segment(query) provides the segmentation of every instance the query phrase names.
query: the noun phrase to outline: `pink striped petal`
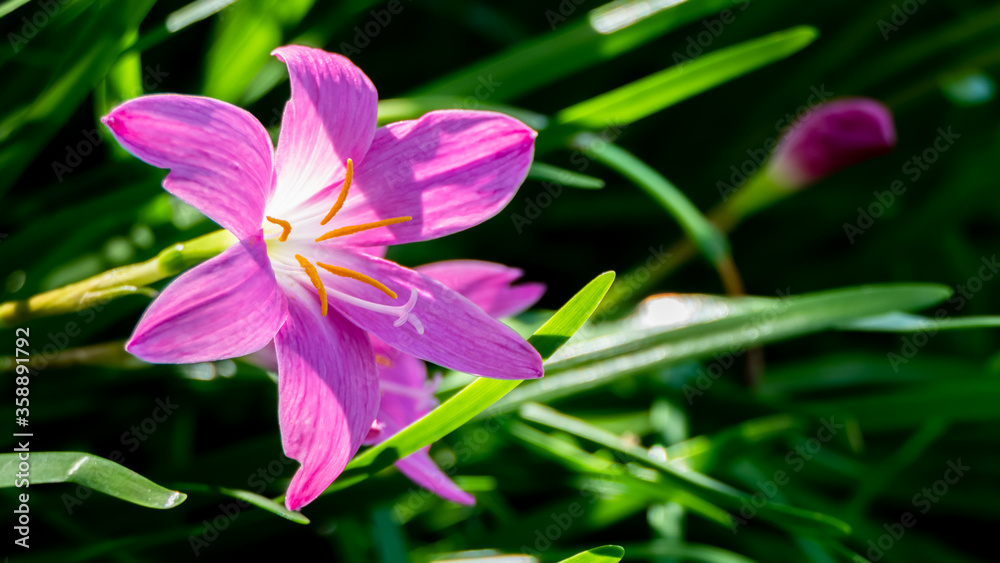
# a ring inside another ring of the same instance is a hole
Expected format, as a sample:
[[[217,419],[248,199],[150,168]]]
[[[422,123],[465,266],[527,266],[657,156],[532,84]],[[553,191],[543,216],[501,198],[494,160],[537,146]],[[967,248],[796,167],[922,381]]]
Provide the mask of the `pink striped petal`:
[[[265,205],[273,190],[272,173],[273,146],[266,130],[251,114],[231,104],[207,98],[169,94],[144,96],[130,100],[116,107],[102,121],[125,149],[148,164],[171,171],[162,182],[165,189],[198,209],[214,221],[243,240],[261,231]]]
[[[390,245],[436,238],[472,227],[495,215],[509,202],[524,179],[532,160],[535,132],[516,119],[493,112],[447,110],[430,112],[418,120],[394,123],[379,129],[363,162],[355,166],[353,183],[345,206],[335,218],[323,228],[318,221],[328,212],[340,189],[339,183],[321,192],[309,202],[297,225],[301,224],[316,236],[336,228],[403,216],[413,217],[410,221],[346,236],[339,239],[340,244],[359,246]]]
[[[522,270],[491,262],[471,260],[453,260],[429,264],[415,268],[418,272],[437,280],[467,298],[495,318],[502,318],[516,315],[527,310],[539,300],[546,290],[545,285],[540,283],[525,283],[516,285],[512,284],[524,274]]]
[[[365,283],[321,273],[327,286],[369,302],[389,306],[403,306],[411,297],[411,288],[417,292],[413,312],[425,332],[420,335],[413,324],[393,325],[398,317],[332,298],[329,305],[337,308],[356,324],[377,336],[387,344],[404,352],[449,368],[477,375],[501,379],[528,379],[542,377],[542,361],[538,353],[514,331],[491,317],[466,298],[429,277],[386,260],[359,253],[342,251],[332,253],[324,262],[346,267],[369,276],[383,283],[399,295],[395,300]]]
[[[284,110],[276,157],[277,185],[275,203],[269,208],[277,216],[284,217],[300,204],[324,188],[335,185],[338,192],[345,175],[345,162],[350,157],[359,166],[368,151],[376,128],[377,116],[377,91],[364,73],[343,56],[308,47],[291,45],[275,49],[272,54],[287,65],[291,84],[291,97]],[[328,211],[336,197],[335,192],[324,212]]]
[[[403,474],[422,487],[443,498],[464,505],[471,506],[475,504],[475,497],[459,488],[431,458],[426,447],[398,461],[394,464]]]
[[[221,254],[191,269],[172,282],[146,310],[126,346],[126,350],[145,361],[156,363],[191,363],[218,360],[242,356],[259,350],[268,343],[285,321],[286,315],[285,297],[277,284],[266,254],[266,246],[259,236],[232,246]]]
[[[302,463],[286,491],[286,505],[291,510],[297,510],[319,496],[343,470],[371,430],[379,404],[378,384],[373,350],[366,334],[331,308],[326,317],[320,316],[318,299],[314,291],[298,287],[289,288],[288,319],[275,338],[279,369],[279,421],[285,455]]]

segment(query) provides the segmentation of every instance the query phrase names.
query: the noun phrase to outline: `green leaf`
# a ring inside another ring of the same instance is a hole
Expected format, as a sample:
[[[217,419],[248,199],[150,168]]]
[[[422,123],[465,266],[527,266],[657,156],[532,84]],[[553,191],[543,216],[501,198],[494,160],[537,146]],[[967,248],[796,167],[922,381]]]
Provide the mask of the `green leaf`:
[[[167,489],[118,464],[91,454],[76,452],[30,452],[30,484],[73,482],[135,504],[149,508],[166,509],[176,507],[188,497],[183,493]],[[17,453],[0,454],[0,487],[15,487],[20,460]]]
[[[642,464],[660,471],[671,485],[720,506],[732,514],[738,514],[744,503],[751,503],[751,495],[694,471],[680,470],[664,458],[652,455],[648,450],[627,442],[620,437],[577,418],[568,416],[548,407],[533,403],[522,406],[519,414],[527,420],[546,425],[630,456]],[[851,529],[847,523],[826,514],[792,507],[768,501],[763,507],[758,507],[757,517],[798,533],[826,536],[849,534]]]
[[[856,418],[863,431],[893,431],[917,427],[927,422],[929,416],[939,417],[945,421],[994,422],[1000,419],[1000,379],[993,377],[979,377],[943,381],[911,386],[889,393],[868,394],[858,398],[808,402],[796,401],[795,406],[809,412],[824,416],[841,413]],[[887,366],[891,360],[886,358]]]
[[[564,186],[585,189],[600,189],[604,187],[605,183],[602,179],[575,172],[551,165],[535,161],[532,164],[528,174],[529,179],[551,182]]]
[[[801,26],[735,45],[664,70],[563,110],[555,116],[556,123],[598,128],[612,124],[619,126],[631,123],[757,69],[792,55],[812,43],[818,36],[818,31],[813,27]]]
[[[586,17],[560,26],[554,31],[536,39],[522,42],[498,55],[464,68],[415,91],[411,95],[424,96],[431,95],[478,96],[479,101],[501,102],[517,98],[563,78],[634,49],[675,29],[732,6],[732,0],[689,0],[685,2],[666,2],[657,7],[644,0],[611,2],[589,12]]]
[[[892,312],[886,314],[860,319],[841,325],[839,329],[844,330],[874,332],[893,332],[897,333],[920,332],[935,332],[939,330],[952,330],[990,328],[1000,327],[1000,316],[974,316],[959,318],[934,318],[898,312]]]
[[[709,262],[715,264],[721,264],[729,255],[729,246],[725,235],[703,215],[687,196],[654,169],[627,151],[592,134],[586,133],[577,136],[573,144],[581,151],[625,176],[645,191],[663,207],[665,211],[677,221],[687,237],[695,243]]]
[[[332,490],[344,487],[346,482],[351,484],[367,478],[396,461],[440,439],[480,414],[521,383],[520,380],[501,380],[478,378],[434,410],[382,443],[370,448],[354,458],[348,465],[344,473],[333,486]],[[545,360],[562,346],[590,317],[614,280],[614,272],[606,272],[593,280],[572,298],[547,322],[527,340]]]
[[[312,6],[315,0],[244,0],[236,3],[225,11],[225,17],[218,19],[216,36],[208,53],[206,64],[206,78],[203,92],[206,96],[235,103],[240,100],[251,81],[271,58],[270,53],[274,48],[281,45],[284,29],[299,23]]]
[[[705,305],[732,303],[732,310],[716,310],[710,314],[699,312],[689,296],[669,296],[647,300],[636,316],[615,327],[623,327],[607,334],[577,341],[563,349],[547,366],[547,375],[542,381],[529,383],[510,395],[496,409],[503,411],[526,401],[547,401],[602,385],[611,380],[663,365],[673,364],[718,354],[739,355],[748,349],[768,343],[832,329],[848,321],[893,311],[922,309],[946,299],[952,294],[949,287],[932,284],[887,284],[841,289],[780,299],[755,297],[727,299],[710,298]]]
[[[220,494],[241,500],[275,514],[290,521],[300,524],[309,524],[310,520],[299,512],[288,510],[286,506],[269,498],[253,492],[239,489],[232,489],[201,484],[186,483],[177,485],[181,488],[190,491],[196,491],[213,494]]]
[[[605,546],[594,548],[563,560],[561,563],[618,563],[625,556],[625,551],[622,547],[614,545],[605,545]]]
[[[27,4],[31,0],[6,0],[0,4],[0,18],[7,15],[23,5]]]
[[[62,127],[130,43],[133,33],[153,4],[153,0],[138,0],[122,4],[106,0],[76,16],[71,12],[79,3],[70,4],[19,52],[18,56],[30,59],[51,49],[60,54],[49,68],[39,69],[27,64],[22,71],[5,77],[5,83],[18,84],[19,88],[3,92],[3,107],[10,108],[0,121],[0,167],[4,172],[0,177],[0,198],[5,194],[36,155]]]

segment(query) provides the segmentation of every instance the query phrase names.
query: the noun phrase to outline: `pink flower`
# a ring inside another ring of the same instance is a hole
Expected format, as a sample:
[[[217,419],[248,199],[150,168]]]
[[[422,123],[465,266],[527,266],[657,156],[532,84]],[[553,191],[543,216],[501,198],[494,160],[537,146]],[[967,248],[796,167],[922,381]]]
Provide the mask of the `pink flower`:
[[[401,351],[456,370],[505,380],[541,377],[542,359],[521,337],[465,298],[430,277],[378,257],[385,246],[435,238],[466,229],[496,214],[507,204],[526,175],[532,159],[535,132],[513,118],[489,112],[441,111],[376,129],[377,94],[369,79],[344,57],[305,47],[286,45],[273,53],[289,67],[291,90],[276,151],[264,127],[247,111],[213,99],[169,94],[140,97],[120,105],[103,119],[123,147],[145,162],[169,170],[163,188],[196,207],[239,239],[239,243],[175,279],[147,309],[125,348],[146,361],[162,363],[203,362],[248,355],[274,339],[279,373],[279,421],[285,454],[302,463],[285,496],[288,509],[297,510],[314,499],[340,474],[369,432],[378,410],[379,394],[375,354],[367,332]]]
[[[770,177],[776,184],[792,189],[807,186],[845,168],[887,153],[896,145],[896,134],[891,111],[876,100],[865,98],[843,98],[820,106],[792,125],[779,142],[772,157],[768,170]]]
[[[426,364],[418,359],[373,338],[382,396],[377,419],[379,427],[365,443],[376,444],[389,438],[436,407],[437,401],[434,395],[439,379],[428,380]],[[493,263],[466,260],[441,262],[416,268],[418,272],[440,281],[464,296],[496,318],[516,315],[532,306],[545,291],[545,285],[537,283],[512,284],[523,275],[521,270]],[[395,466],[411,480],[441,497],[462,504],[471,505],[476,502],[473,496],[457,487],[447,475],[431,459],[428,446],[396,462]]]

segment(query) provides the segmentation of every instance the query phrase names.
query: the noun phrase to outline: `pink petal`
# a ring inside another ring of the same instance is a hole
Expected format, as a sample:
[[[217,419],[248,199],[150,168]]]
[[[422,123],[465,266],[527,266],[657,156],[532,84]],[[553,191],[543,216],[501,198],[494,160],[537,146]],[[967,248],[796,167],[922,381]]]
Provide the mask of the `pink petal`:
[[[263,240],[259,237],[234,245],[219,255],[191,269],[172,282],[146,310],[126,346],[126,350],[145,361],[156,363],[189,363],[211,361],[242,356],[263,348],[286,320],[285,297],[277,284],[269,262]]]
[[[272,173],[273,150],[270,138],[261,124],[249,112],[224,102],[200,97],[165,94],[143,96],[126,102],[116,107],[102,120],[123,147],[138,158],[154,166],[171,170],[162,183],[165,189],[198,209],[214,221],[244,240],[261,230],[265,205],[273,190]]]
[[[475,504],[475,497],[459,488],[436,464],[429,456],[429,447],[417,451],[403,459],[396,461],[394,465],[405,475],[420,486],[447,500],[461,504],[471,506]]]
[[[466,298],[429,277],[386,260],[359,253],[335,250],[324,261],[317,256],[317,260],[351,269],[369,276],[383,283],[399,295],[395,300],[368,284],[321,273],[327,286],[372,303],[391,306],[404,306],[411,295],[411,288],[416,290],[417,296],[412,312],[423,326],[424,334],[419,334],[414,326],[408,323],[398,327],[394,326],[397,316],[375,311],[331,297],[330,306],[338,309],[357,325],[377,336],[387,344],[404,352],[449,368],[477,375],[501,379],[526,379],[542,377],[542,361],[538,353],[514,331],[491,317]]]
[[[312,291],[299,288],[289,288],[288,319],[275,338],[279,367],[279,421],[285,454],[301,463],[286,492],[286,505],[291,510],[297,510],[319,496],[343,470],[371,430],[379,405],[378,384],[373,351],[367,335],[331,308],[326,318],[320,316],[318,299]]]
[[[791,189],[804,187],[846,168],[891,151],[896,143],[896,133],[892,115],[889,109],[876,100],[867,98],[844,98],[824,104],[809,112],[799,121],[791,125],[780,141],[769,164],[768,172],[774,181]]]
[[[291,45],[277,48],[271,53],[287,65],[291,83],[291,97],[284,109],[276,158],[277,184],[274,214],[286,214],[325,187],[335,185],[338,192],[345,175],[345,162],[350,157],[359,166],[369,149],[377,123],[377,91],[366,75],[343,56],[308,47]],[[337,197],[335,192],[327,207],[327,212]]]
[[[528,309],[538,301],[545,292],[545,284],[538,283],[512,284],[524,274],[522,270],[495,263],[472,260],[454,260],[429,264],[415,268],[418,272],[437,280],[466,297],[493,317],[500,318],[517,315]]]
[[[377,355],[378,373],[382,398],[377,419],[385,425],[380,442],[417,420],[432,409],[437,403],[430,385],[426,364],[421,360],[388,346],[372,335],[373,346]]]
[[[297,224],[307,225],[316,236],[335,228],[399,217],[413,217],[410,221],[346,236],[338,239],[342,244],[359,246],[390,245],[436,238],[474,226],[497,214],[509,202],[524,179],[532,160],[536,132],[514,118],[491,112],[446,110],[430,112],[418,120],[393,123],[378,130],[363,163],[355,166],[353,183],[345,206],[324,229],[318,222],[329,210],[340,189],[340,184],[320,193],[308,203],[309,210]]]

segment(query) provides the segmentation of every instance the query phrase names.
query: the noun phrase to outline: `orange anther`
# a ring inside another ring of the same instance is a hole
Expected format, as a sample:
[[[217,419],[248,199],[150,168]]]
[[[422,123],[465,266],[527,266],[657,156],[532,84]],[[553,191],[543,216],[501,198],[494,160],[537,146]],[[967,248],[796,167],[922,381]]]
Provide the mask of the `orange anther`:
[[[344,182],[338,198],[330,211],[321,222],[321,225],[326,225],[339,211],[343,206],[346,200],[347,195],[353,179],[353,165],[352,161],[349,157],[346,162],[346,174]]]
[[[304,269],[311,281],[318,291],[321,304],[321,312],[324,317],[327,315],[328,307],[326,291],[324,286],[315,267],[305,258],[303,256],[296,254],[295,257],[303,269]]]
[[[352,234],[380,227],[406,222],[412,220],[412,217],[407,216],[382,220],[370,223],[339,228],[326,233],[315,239],[317,243],[328,239]]]
[[[284,220],[273,218],[267,215],[266,220],[274,224],[282,227],[283,231],[278,240],[282,242],[286,241],[288,236],[291,232],[292,228],[289,222]]]
[[[397,294],[380,282],[368,276],[349,269],[317,262],[317,265],[327,271],[336,275],[360,281],[370,285],[380,290],[393,299],[397,299]]]

